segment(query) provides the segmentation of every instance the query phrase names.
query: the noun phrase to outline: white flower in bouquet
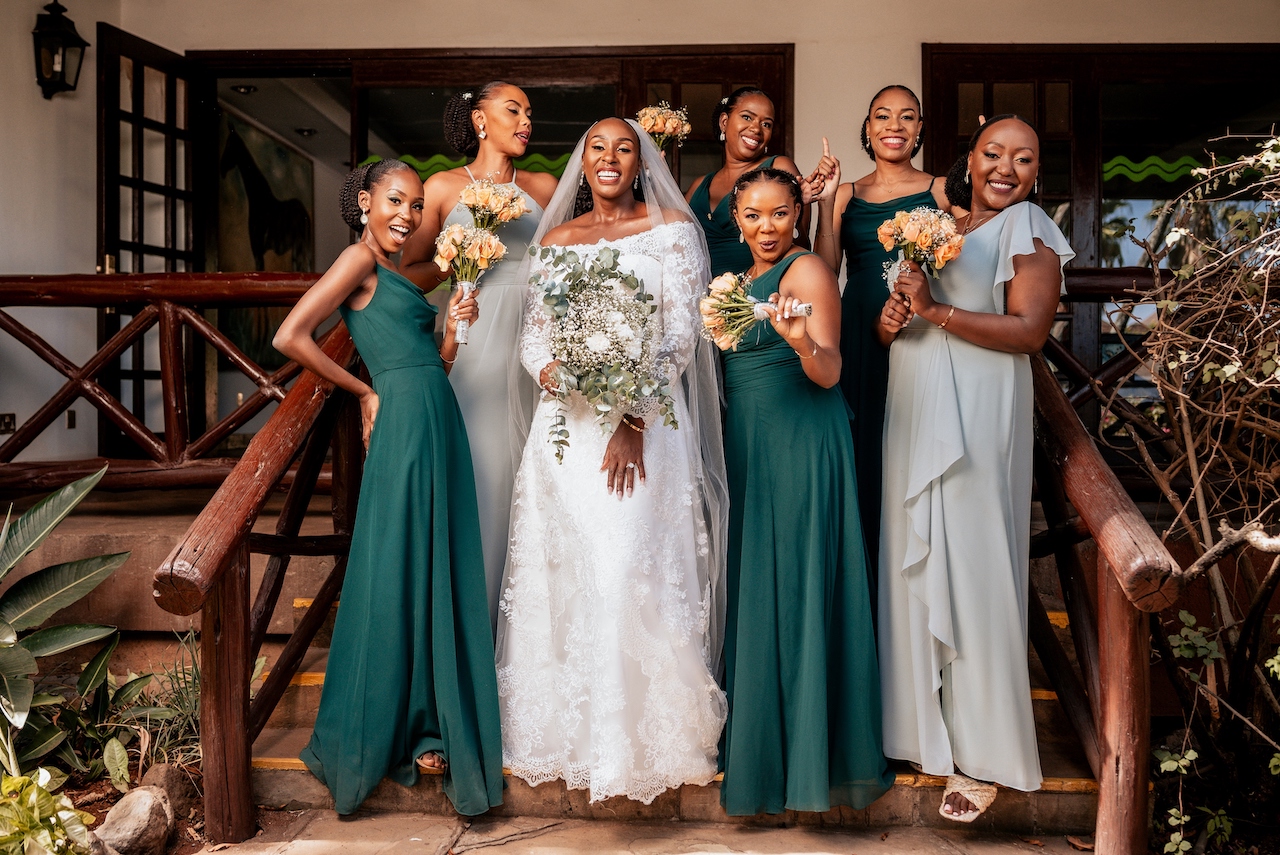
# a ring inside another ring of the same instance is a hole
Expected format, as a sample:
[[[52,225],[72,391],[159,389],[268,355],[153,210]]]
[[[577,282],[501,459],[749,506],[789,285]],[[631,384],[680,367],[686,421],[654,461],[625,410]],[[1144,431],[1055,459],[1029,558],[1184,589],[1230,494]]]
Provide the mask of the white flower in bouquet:
[[[636,277],[618,268],[618,250],[606,247],[585,259],[573,251],[533,247],[529,250],[547,264],[547,272],[537,274],[531,283],[543,291],[542,307],[551,325],[549,340],[552,357],[560,362],[556,375],[556,397],[563,403],[548,435],[559,461],[570,442],[563,405],[574,392],[582,395],[595,412],[597,423],[606,434],[611,433],[618,417],[632,410],[644,398],[656,398],[665,425],[678,428],[670,387],[652,349],[649,328],[656,308]]]

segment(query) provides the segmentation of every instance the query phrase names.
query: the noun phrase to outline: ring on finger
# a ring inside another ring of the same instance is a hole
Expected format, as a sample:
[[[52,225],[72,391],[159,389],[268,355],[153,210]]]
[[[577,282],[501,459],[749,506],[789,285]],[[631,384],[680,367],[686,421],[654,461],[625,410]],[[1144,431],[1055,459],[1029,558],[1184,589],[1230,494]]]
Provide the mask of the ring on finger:
[[[637,465],[633,462],[628,462],[626,465],[626,469],[631,470],[635,469]]]

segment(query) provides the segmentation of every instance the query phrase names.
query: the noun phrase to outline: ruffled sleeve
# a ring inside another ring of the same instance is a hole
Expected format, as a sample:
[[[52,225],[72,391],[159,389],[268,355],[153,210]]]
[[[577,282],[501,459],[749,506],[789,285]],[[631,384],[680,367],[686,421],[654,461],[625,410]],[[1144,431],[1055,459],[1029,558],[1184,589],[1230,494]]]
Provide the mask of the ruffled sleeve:
[[[1043,209],[1033,203],[1025,201],[1010,207],[1001,229],[996,275],[994,283],[994,299],[999,312],[1003,312],[1005,287],[1014,275],[1014,257],[1035,254],[1034,240],[1038,239],[1058,256],[1060,270],[1076,255],[1063,233]],[[1065,294],[1065,279],[1060,275],[1060,290]]]

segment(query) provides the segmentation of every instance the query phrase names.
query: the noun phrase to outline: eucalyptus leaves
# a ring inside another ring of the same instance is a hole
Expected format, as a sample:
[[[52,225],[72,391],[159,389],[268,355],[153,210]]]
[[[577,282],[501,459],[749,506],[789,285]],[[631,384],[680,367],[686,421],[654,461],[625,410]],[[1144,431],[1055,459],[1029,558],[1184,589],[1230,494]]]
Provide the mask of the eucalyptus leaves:
[[[530,284],[542,291],[542,307],[550,323],[549,345],[554,360],[560,362],[555,371],[555,396],[562,404],[549,432],[549,440],[555,447],[559,462],[570,442],[564,406],[572,394],[580,393],[590,405],[602,430],[609,435],[622,415],[633,410],[644,398],[657,398],[658,411],[666,426],[678,427],[670,388],[653,350],[651,327],[656,306],[636,276],[619,268],[617,250],[606,246],[585,258],[572,250],[559,250],[553,247],[530,247],[530,252],[543,262],[544,270],[535,273]]]

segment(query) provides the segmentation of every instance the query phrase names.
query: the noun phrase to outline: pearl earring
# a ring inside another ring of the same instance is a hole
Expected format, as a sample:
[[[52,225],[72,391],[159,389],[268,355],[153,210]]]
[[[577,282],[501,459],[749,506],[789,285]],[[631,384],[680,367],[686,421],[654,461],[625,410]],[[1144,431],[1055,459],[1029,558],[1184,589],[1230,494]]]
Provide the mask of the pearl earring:
[[[967,168],[964,178],[964,183],[969,184],[970,182],[970,173]]]
[[[798,239],[800,236],[800,231],[797,226],[793,228],[793,239]]]
[[[367,225],[368,221],[368,215],[367,210],[361,209],[360,223],[363,225]]]
[[[482,126],[477,133],[477,137],[482,140],[487,138],[487,134]]]
[[[726,136],[724,132],[722,130],[719,135],[719,140],[722,142],[726,140]]]
[[[745,238],[744,234],[740,231],[739,238],[739,243],[745,243]]]

